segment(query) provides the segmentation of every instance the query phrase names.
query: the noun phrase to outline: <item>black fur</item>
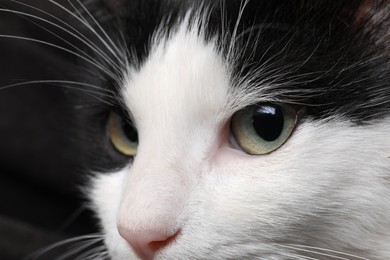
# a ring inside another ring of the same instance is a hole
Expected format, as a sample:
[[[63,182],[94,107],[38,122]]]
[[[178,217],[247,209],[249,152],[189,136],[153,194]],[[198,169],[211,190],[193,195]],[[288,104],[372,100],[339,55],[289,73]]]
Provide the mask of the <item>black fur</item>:
[[[166,1],[148,0],[146,1],[104,1],[100,4],[112,5],[123,10],[115,15],[105,14],[105,23],[112,25],[118,23],[129,47],[137,52],[137,62],[133,59],[129,62],[139,67],[147,57],[150,48],[149,41],[153,34],[162,23],[165,28],[174,28],[174,24],[190,9],[211,9],[207,26],[207,37],[218,36],[221,44],[226,47],[233,41],[237,42],[237,47],[242,49],[238,60],[234,65],[236,74],[231,78],[236,79],[250,74],[255,76],[257,69],[267,63],[266,69],[254,77],[256,82],[269,82],[275,85],[269,94],[278,100],[307,105],[307,115],[315,119],[339,115],[346,117],[357,123],[364,123],[387,116],[390,108],[389,72],[390,68],[389,61],[390,51],[386,39],[390,39],[390,4],[386,1],[287,1],[201,1]],[[238,18],[242,9],[244,14],[238,23]],[[227,29],[222,33],[222,24]],[[233,33],[237,23],[237,34]],[[239,35],[239,39],[231,39]],[[119,8],[118,4],[124,5]]]

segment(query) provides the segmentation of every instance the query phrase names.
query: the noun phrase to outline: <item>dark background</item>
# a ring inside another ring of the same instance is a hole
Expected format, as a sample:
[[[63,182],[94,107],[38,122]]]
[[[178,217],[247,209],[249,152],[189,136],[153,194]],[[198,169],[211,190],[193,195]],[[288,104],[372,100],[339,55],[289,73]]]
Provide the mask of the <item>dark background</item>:
[[[0,259],[19,259],[51,243],[70,237],[96,232],[96,227],[90,213],[85,206],[85,200],[80,191],[85,179],[82,160],[83,156],[79,136],[75,130],[81,124],[78,120],[75,100],[79,100],[81,94],[54,84],[31,84],[6,88],[7,85],[33,80],[68,80],[72,78],[72,69],[75,65],[74,57],[60,50],[39,44],[22,40],[0,37],[0,239]],[[0,16],[0,35],[14,35],[34,38],[48,42],[62,44],[61,40],[19,15],[1,11]],[[66,22],[67,16],[45,0],[24,1],[23,2],[45,10]],[[0,0],[0,7],[42,15],[42,13],[9,0]],[[49,29],[71,42],[72,38],[55,28]],[[68,7],[67,1],[55,0]],[[39,259],[50,259],[47,255]]]

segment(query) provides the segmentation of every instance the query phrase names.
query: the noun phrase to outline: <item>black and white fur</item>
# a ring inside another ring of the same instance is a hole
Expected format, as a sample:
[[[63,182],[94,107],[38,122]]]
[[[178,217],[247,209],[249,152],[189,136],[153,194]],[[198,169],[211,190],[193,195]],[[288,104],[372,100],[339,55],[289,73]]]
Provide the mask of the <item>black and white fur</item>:
[[[95,63],[80,59],[92,72],[79,81],[103,87],[116,94],[109,100],[110,106],[102,103],[100,110],[116,110],[131,118],[139,136],[138,154],[131,160],[117,153],[106,139],[95,140],[88,157],[98,165],[99,172],[94,171],[88,193],[101,224],[109,256],[113,259],[339,259],[390,259],[390,3],[384,0],[374,1],[270,1],[240,0],[224,1],[154,0],[110,1],[90,1],[78,15],[83,15],[89,23],[88,31],[104,55],[87,48]],[[248,106],[261,102],[285,103],[304,107],[304,112],[293,134],[283,146],[269,154],[257,156],[246,154],[231,143],[230,120],[234,113]],[[91,124],[104,137],[106,128]]]

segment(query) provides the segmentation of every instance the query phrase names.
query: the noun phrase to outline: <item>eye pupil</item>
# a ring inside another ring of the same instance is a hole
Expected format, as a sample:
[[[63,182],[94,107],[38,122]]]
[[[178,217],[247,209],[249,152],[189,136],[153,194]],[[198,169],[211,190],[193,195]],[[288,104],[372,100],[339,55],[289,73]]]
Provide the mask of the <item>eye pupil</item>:
[[[126,116],[120,115],[112,111],[109,115],[107,122],[107,132],[112,144],[115,148],[119,152],[124,155],[132,157],[136,155],[138,144],[138,135],[136,129],[131,122]]]
[[[256,132],[260,137],[266,141],[270,142],[274,141],[279,138],[283,130],[284,124],[284,117],[283,112],[281,108],[275,105],[268,104],[266,105],[262,105],[255,109],[253,113],[252,119],[252,123],[254,128]]]
[[[122,118],[121,121],[122,128],[125,135],[131,142],[137,142],[138,140],[138,136],[137,132],[134,128],[133,126],[126,122],[124,118]]]

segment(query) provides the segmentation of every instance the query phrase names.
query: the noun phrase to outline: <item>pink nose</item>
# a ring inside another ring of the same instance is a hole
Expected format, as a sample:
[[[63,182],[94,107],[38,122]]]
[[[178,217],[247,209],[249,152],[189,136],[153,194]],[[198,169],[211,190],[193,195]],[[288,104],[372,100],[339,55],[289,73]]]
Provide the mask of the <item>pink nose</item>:
[[[118,229],[120,234],[132,247],[139,257],[143,260],[148,260],[153,258],[156,252],[165,247],[169,244],[175,239],[179,232],[173,233],[169,233],[162,231],[153,230],[131,231],[126,228],[119,225]]]

